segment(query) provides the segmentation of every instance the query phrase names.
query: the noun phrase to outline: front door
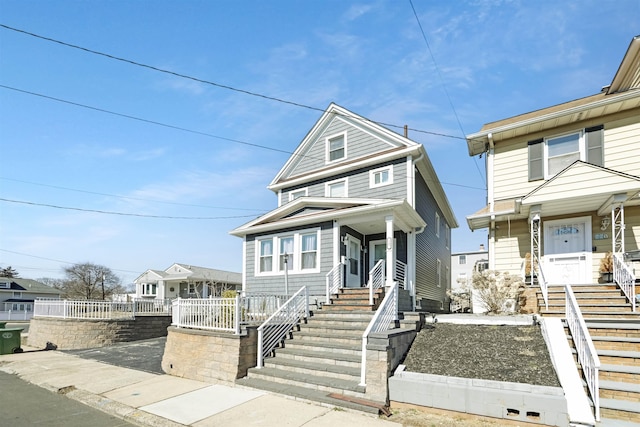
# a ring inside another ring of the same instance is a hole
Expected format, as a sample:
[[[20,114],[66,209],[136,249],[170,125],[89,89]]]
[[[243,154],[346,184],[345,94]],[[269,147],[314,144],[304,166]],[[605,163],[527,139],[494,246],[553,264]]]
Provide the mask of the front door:
[[[345,239],[346,251],[346,287],[360,287],[362,283],[361,278],[361,241],[351,235],[347,234]]]
[[[544,222],[544,262],[543,266],[545,277],[550,284],[556,284],[561,285],[569,284],[573,285],[592,282],[590,269],[591,263],[591,217],[578,218],[550,221]]]

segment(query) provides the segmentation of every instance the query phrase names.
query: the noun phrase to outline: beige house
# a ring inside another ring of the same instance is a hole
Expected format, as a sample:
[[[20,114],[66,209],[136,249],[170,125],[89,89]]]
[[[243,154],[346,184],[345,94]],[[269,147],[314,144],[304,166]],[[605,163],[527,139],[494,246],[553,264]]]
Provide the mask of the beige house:
[[[466,218],[471,230],[489,228],[489,268],[522,275],[525,254],[538,255],[548,284],[574,284],[595,283],[600,280],[599,263],[607,252],[612,252],[628,262],[637,256],[640,245],[640,35],[632,41],[611,83],[594,95],[486,124],[479,132],[467,136],[469,156],[486,155],[488,205]],[[640,271],[636,262],[636,277]]]

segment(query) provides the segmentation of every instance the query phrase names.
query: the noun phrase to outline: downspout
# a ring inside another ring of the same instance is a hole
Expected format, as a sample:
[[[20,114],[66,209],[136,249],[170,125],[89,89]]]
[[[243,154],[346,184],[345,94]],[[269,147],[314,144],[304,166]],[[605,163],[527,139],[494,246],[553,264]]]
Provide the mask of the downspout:
[[[489,207],[489,212],[491,215],[491,219],[489,231],[488,251],[489,257],[489,269],[494,270],[496,265],[495,258],[495,235],[496,229],[494,211],[495,213],[494,192],[493,184],[494,182],[494,142],[493,135],[491,132],[487,134],[488,142],[488,150],[486,159],[487,167],[486,165],[487,179],[487,200]]]
[[[412,247],[407,250],[412,253],[410,255],[411,262],[407,263],[408,272],[408,276],[406,279],[410,285],[410,295],[412,303],[412,307],[416,309],[416,262],[417,258],[416,253],[416,243],[417,235],[422,233],[425,229],[426,225],[413,231],[410,236],[412,244]],[[424,153],[421,152],[420,155],[411,161],[410,182],[411,187],[409,197],[410,195],[411,200],[409,200],[410,205],[415,209],[416,205],[416,186],[415,182],[416,176],[415,171],[417,162],[421,161],[424,157]],[[409,253],[408,254],[408,260],[409,262]]]

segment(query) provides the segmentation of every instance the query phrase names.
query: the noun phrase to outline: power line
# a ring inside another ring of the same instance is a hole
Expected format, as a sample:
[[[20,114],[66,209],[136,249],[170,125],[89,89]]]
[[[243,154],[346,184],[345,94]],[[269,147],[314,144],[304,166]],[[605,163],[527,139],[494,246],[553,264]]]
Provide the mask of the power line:
[[[426,45],[435,67],[442,87],[444,91],[462,134],[465,135],[465,133],[458,115],[451,98],[449,94],[443,79],[442,75],[432,51],[429,43],[421,23],[414,6],[412,0],[409,0],[413,13],[415,17],[424,41]],[[473,157],[476,168],[482,179],[484,180],[484,177],[474,157]]]
[[[20,252],[3,249],[0,248],[0,252],[4,252],[19,255],[25,256],[38,259],[66,264],[73,265],[77,264],[77,263],[66,261],[49,258],[33,255]],[[139,271],[134,271],[118,269],[112,269],[110,270],[130,273],[134,273],[139,274]]]
[[[149,202],[172,205],[205,208],[214,209],[231,210],[254,211],[263,211],[260,209],[254,209],[234,207],[225,207],[191,204],[165,201],[150,199],[131,197],[91,191],[71,188],[47,184],[26,181],[4,177],[0,176],[0,180],[16,182],[32,185],[69,191],[117,198],[128,200],[132,200]]]
[[[239,218],[256,217],[256,215],[227,216],[211,217],[195,217],[173,216],[168,216],[152,215],[132,213],[126,213],[100,210],[69,207],[47,204],[25,201],[2,198],[0,200],[5,202],[52,208],[66,210],[71,210],[85,212],[123,216],[128,216],[145,218],[166,219],[195,220],[208,220],[231,219]]]
[[[80,46],[12,27],[1,23],[0,27],[64,46],[111,59],[147,69],[185,79],[244,94],[294,106],[324,113],[325,109],[279,98],[211,81],[164,69],[121,57]],[[461,139],[466,141],[466,138],[452,135],[412,128],[407,128],[407,130],[430,135],[455,139]],[[404,125],[399,125],[371,120],[364,118],[364,120],[384,126],[400,129],[404,129]],[[341,116],[359,120],[363,118],[340,114]]]

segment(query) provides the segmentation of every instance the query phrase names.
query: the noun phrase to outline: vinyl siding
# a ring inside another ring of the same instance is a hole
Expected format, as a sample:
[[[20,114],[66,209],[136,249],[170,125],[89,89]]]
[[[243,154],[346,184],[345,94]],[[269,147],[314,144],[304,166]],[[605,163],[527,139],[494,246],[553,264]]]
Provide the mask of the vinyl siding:
[[[630,174],[640,176],[640,161],[638,153],[640,153],[640,125],[637,118],[627,118],[605,125],[604,133],[605,137],[605,167]],[[640,115],[640,111],[636,112]]]
[[[427,223],[425,230],[416,236],[416,298],[442,302],[446,300],[446,291],[450,284],[446,277],[446,271],[451,265],[451,250],[445,246],[446,221],[443,214],[438,207],[424,180],[416,170],[416,210]],[[440,216],[440,237],[436,236],[434,215],[437,211]],[[436,267],[438,258],[441,262],[441,287],[437,286]]]
[[[281,196],[281,204],[285,204],[289,202],[289,193],[304,188],[308,189],[307,196],[312,197],[325,197],[325,184],[332,181],[347,178],[347,191],[348,197],[363,198],[402,199],[406,199],[407,188],[406,169],[407,165],[405,157],[394,161],[380,164],[367,168],[359,169],[348,174],[344,174],[333,176],[324,180],[313,181],[304,185],[283,189]],[[370,171],[389,165],[393,165],[393,183],[385,186],[370,188],[370,184],[369,177]]]
[[[320,273],[288,273],[288,286],[290,295],[296,292],[303,286],[307,286],[310,296],[320,297],[324,300],[326,284],[325,277],[333,266],[333,226],[330,221],[313,226],[307,226],[300,228],[282,230],[277,233],[269,233],[263,234],[268,236],[289,234],[292,232],[308,230],[321,227],[319,247],[320,251]],[[280,294],[284,293],[284,274],[269,276],[255,276],[256,242],[262,235],[247,235],[246,240],[246,293],[267,293]]]
[[[335,116],[324,130],[310,146],[298,163],[293,166],[287,175],[281,178],[286,179],[310,172],[327,166],[326,159],[326,139],[339,134],[346,132],[346,157],[343,161],[352,160],[392,148],[393,146],[349,123],[343,118]],[[341,161],[336,161],[329,164],[340,164]]]

